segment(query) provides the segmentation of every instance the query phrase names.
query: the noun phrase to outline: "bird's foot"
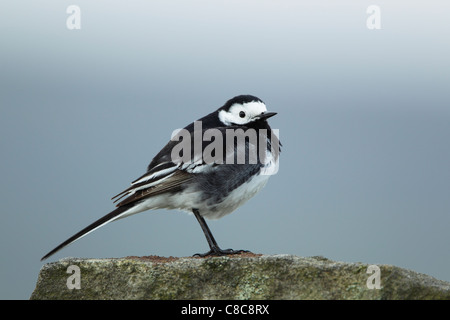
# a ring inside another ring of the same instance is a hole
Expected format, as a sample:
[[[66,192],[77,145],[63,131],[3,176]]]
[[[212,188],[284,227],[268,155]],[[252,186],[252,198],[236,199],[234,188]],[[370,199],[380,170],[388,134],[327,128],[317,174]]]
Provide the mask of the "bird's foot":
[[[215,248],[203,254],[197,253],[192,256],[197,257],[202,257],[217,256],[221,256],[239,254],[244,253],[248,253],[251,251],[245,250],[240,250],[226,249],[224,250],[219,248]]]

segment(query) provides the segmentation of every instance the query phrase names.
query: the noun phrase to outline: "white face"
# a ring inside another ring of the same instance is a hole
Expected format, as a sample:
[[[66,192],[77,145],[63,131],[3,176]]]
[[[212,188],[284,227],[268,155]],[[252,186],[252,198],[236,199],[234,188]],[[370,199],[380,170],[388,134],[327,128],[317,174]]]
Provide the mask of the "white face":
[[[254,101],[249,103],[239,104],[237,103],[231,106],[228,111],[222,110],[219,113],[219,120],[226,125],[235,124],[239,125],[243,125],[249,123],[258,119],[261,114],[267,111],[266,105],[261,102]]]

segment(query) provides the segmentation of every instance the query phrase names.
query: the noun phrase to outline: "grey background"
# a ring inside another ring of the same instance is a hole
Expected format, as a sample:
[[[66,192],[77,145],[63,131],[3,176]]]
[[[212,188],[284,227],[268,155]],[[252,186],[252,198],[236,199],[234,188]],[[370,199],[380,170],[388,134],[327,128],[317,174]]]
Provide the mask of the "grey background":
[[[150,160],[168,140],[173,131],[221,106],[227,99],[239,94],[253,94],[264,100],[270,110],[280,113],[270,121],[273,128],[279,128],[283,149],[279,171],[260,194],[232,214],[209,224],[222,248],[246,249],[265,254],[287,253],[303,256],[322,255],[333,260],[396,265],[450,281],[449,231],[450,219],[450,82],[448,1],[427,1],[422,4],[400,1],[263,1],[132,1],[2,1],[0,5],[0,145],[1,245],[0,299],[29,299],[41,266],[40,257],[59,243],[114,208],[110,198],[143,173]],[[159,210],[130,217],[103,227],[50,258],[50,262],[67,256],[100,258],[136,255],[187,256],[209,249],[194,216],[174,211]],[[81,30],[66,29],[67,7],[73,3],[81,7]],[[366,29],[367,9],[372,3],[381,6],[381,30]]]

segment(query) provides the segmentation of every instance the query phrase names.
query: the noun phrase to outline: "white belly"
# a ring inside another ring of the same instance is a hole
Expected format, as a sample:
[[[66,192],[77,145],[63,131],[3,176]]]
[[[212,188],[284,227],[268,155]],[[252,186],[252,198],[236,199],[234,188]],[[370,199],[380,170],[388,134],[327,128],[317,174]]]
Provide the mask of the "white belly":
[[[203,213],[200,209],[200,214],[206,218],[211,219],[218,219],[232,212],[242,205],[259,192],[266,184],[270,176],[263,175],[259,175],[243,184],[234,190],[221,202],[209,208],[207,207],[203,208]]]

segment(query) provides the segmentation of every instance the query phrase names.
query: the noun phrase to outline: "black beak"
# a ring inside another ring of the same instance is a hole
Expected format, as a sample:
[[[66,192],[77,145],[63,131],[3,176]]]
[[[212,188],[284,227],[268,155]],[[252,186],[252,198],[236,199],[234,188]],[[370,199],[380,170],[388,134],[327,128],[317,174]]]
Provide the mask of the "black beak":
[[[262,113],[259,117],[259,120],[266,120],[271,117],[276,115],[278,113],[274,112],[266,112]]]

